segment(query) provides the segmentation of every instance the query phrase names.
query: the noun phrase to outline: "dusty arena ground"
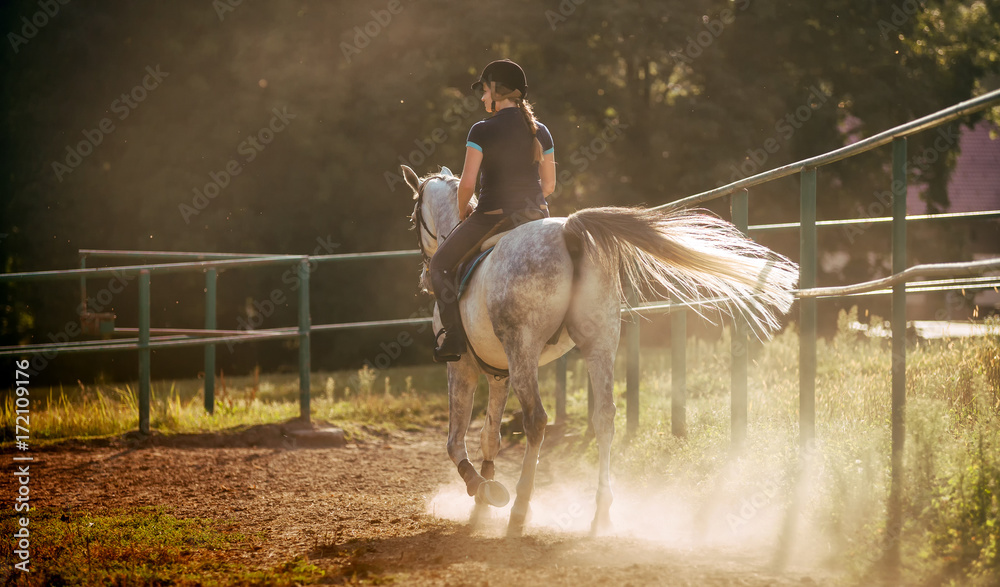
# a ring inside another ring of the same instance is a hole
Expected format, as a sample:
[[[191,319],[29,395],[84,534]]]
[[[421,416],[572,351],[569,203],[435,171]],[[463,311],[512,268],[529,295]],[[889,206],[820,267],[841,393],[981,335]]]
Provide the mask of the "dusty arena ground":
[[[686,540],[653,540],[624,533],[593,539],[585,532],[593,506],[581,496],[593,495],[592,471],[563,471],[543,459],[537,483],[534,522],[522,538],[504,538],[506,511],[501,510],[474,529],[467,523],[472,504],[445,453],[443,429],[395,434],[364,442],[349,442],[345,448],[298,448],[283,440],[277,428],[261,428],[249,447],[246,438],[215,435],[108,441],[104,446],[82,443],[64,444],[34,451],[38,473],[32,488],[34,505],[78,512],[104,507],[167,506],[175,516],[228,520],[245,533],[261,537],[250,550],[231,554],[251,565],[274,565],[302,556],[325,572],[319,583],[388,583],[411,585],[610,585],[771,586],[828,584],[833,580],[817,571],[769,568],[770,561],[757,544],[717,546]],[[522,444],[505,442],[507,446],[498,459],[498,477],[513,492],[522,454]],[[614,508],[628,511],[628,492],[620,492]],[[573,484],[575,497],[565,499],[557,485]],[[478,447],[478,433],[469,433],[470,448]],[[671,519],[647,520],[667,528]],[[0,484],[6,495],[11,480],[5,478]]]

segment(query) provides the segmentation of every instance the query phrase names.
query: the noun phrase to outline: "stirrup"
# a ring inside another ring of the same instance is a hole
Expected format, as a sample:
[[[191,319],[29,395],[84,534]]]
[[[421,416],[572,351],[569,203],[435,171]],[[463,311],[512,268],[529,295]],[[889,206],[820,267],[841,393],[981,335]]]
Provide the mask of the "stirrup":
[[[436,362],[441,363],[457,361],[461,359],[461,354],[466,350],[463,347],[462,352],[456,352],[449,348],[446,352],[445,346],[449,340],[446,329],[441,328],[435,336],[435,343],[436,345],[433,354],[433,360]],[[442,334],[446,335],[445,336],[444,344],[439,342]]]

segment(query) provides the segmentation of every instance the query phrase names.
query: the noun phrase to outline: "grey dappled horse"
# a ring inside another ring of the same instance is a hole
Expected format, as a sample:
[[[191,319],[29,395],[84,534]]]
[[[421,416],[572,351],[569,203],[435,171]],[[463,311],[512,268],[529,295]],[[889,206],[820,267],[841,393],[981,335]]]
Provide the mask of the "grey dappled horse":
[[[489,377],[489,400],[481,436],[482,466],[480,474],[469,461],[465,440],[481,368],[470,352],[448,365],[450,419],[447,449],[480,513],[488,504],[501,507],[509,501],[508,491],[494,479],[494,460],[500,449],[500,423],[511,386],[521,405],[527,444],[508,527],[508,535],[521,535],[528,514],[538,456],[548,419],[538,391],[537,369],[577,346],[585,358],[594,393],[593,425],[599,450],[598,488],[592,534],[610,528],[610,460],[616,408],[612,397],[614,360],[620,337],[620,309],[626,287],[637,293],[672,294],[687,302],[713,297],[712,304],[726,312],[744,315],[756,332],[767,332],[779,326],[774,311],[788,312],[797,278],[797,267],[787,259],[746,238],[733,225],[710,214],[695,211],[665,212],[636,208],[601,207],[581,210],[565,218],[548,218],[522,224],[502,238],[473,276],[459,304],[470,347],[486,364],[509,371],[508,378]],[[439,244],[459,223],[457,188],[460,179],[447,170],[420,178],[406,165],[400,167],[417,200],[412,216],[425,262],[420,284],[430,292],[427,265]],[[435,310],[434,332],[442,327]]]

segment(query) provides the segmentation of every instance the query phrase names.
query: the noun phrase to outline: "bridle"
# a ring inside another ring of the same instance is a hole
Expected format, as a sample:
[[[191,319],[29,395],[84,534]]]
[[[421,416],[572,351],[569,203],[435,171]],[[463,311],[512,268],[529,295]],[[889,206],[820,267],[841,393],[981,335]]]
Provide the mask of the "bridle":
[[[412,218],[414,223],[414,227],[418,229],[418,243],[424,266],[429,267],[431,256],[427,253],[423,237],[423,231],[427,231],[428,236],[435,241],[437,237],[425,221],[422,211],[424,185],[426,185],[426,180],[418,188],[416,203]]]
[[[429,268],[431,257],[427,252],[424,242],[423,235],[424,230],[432,240],[438,240],[438,236],[432,228],[426,222],[422,209],[424,198],[424,188],[431,179],[441,179],[447,182],[448,176],[438,174],[430,176],[423,181],[418,188],[417,193],[416,203],[412,217],[414,227],[418,229],[418,243],[425,268]],[[448,234],[443,237],[447,238]]]

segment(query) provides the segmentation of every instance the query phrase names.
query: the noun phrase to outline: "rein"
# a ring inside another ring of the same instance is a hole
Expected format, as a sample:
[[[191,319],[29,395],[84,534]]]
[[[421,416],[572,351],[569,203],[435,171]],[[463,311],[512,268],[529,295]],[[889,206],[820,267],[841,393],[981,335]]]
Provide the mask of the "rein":
[[[421,184],[418,190],[418,195],[414,214],[416,223],[423,227],[431,237],[431,238],[436,240],[438,238],[427,224],[422,213],[422,209],[424,190],[425,182]],[[423,248],[422,241],[421,243],[421,248]]]
[[[422,211],[422,207],[424,199],[424,187],[430,179],[438,178],[447,181],[447,177],[442,175],[436,175],[427,178],[419,187],[417,191],[417,197],[415,209],[413,215],[414,226],[418,229],[418,234],[421,228],[435,241],[438,237],[426,222]],[[427,254],[422,235],[418,237],[418,243],[424,264],[429,267],[431,256]],[[447,238],[451,233],[447,234],[442,238]]]

